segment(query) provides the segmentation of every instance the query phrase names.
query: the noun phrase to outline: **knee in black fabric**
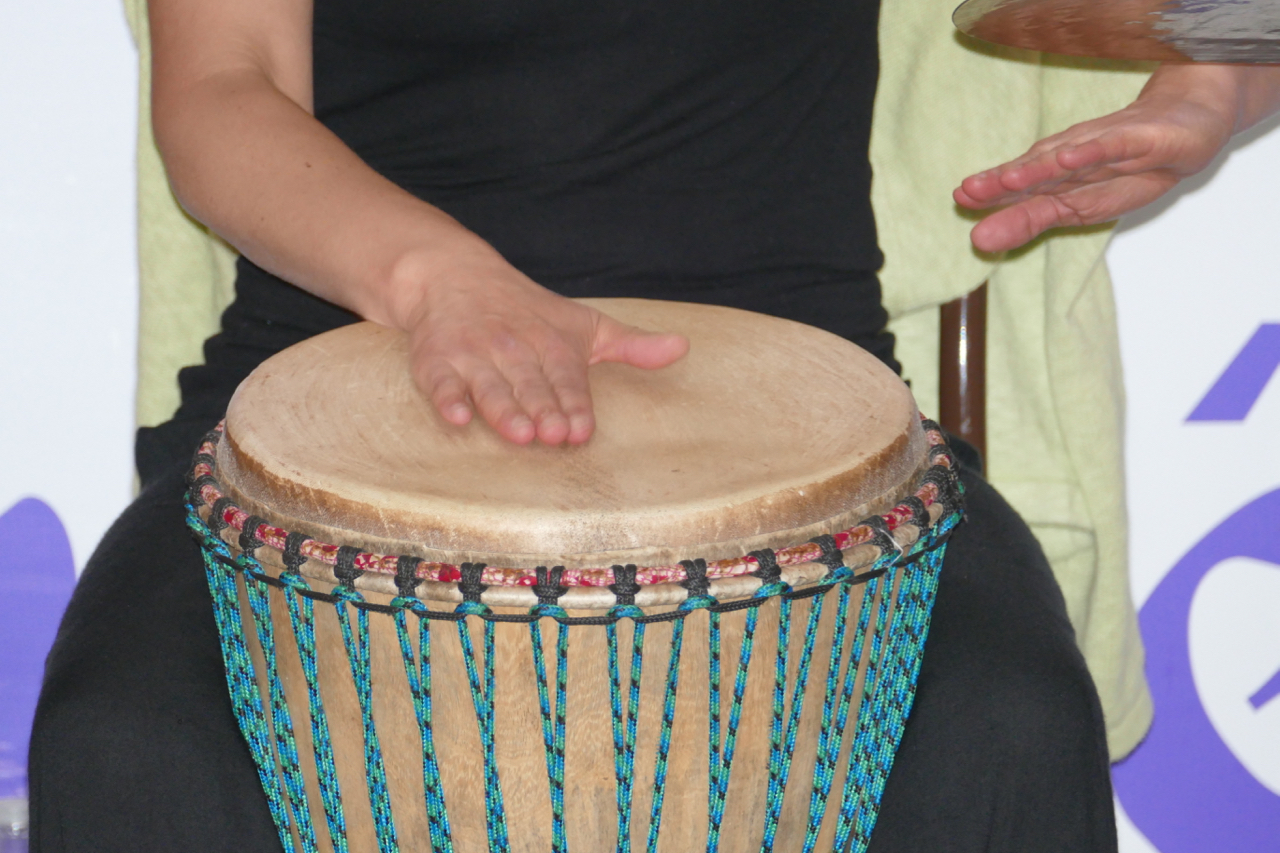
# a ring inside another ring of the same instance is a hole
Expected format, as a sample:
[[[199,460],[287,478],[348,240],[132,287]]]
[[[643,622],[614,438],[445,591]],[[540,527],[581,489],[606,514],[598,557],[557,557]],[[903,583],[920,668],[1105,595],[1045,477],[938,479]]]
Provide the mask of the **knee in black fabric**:
[[[992,723],[991,734],[1003,749],[1032,755],[1054,753],[1069,741],[1087,749],[1093,747],[1100,715],[1095,687],[1076,648],[1038,638],[1026,638],[1026,646],[986,646],[975,652],[970,673],[955,675],[974,679],[972,685]]]
[[[183,524],[182,477],[175,469],[146,489],[113,527],[90,561],[71,602],[48,661],[30,751],[33,853],[89,850],[128,853],[193,850],[211,853],[279,850],[279,842],[250,756],[232,712],[200,553]]]
[[[961,476],[967,490],[967,520],[956,530],[948,546],[913,709],[885,795],[882,818],[872,842],[871,853],[916,853],[921,850],[985,853],[1077,853],[1115,850],[1114,827],[1103,725],[1094,687],[1074,640],[1061,594],[1038,544],[1022,520],[990,485],[966,470]]]

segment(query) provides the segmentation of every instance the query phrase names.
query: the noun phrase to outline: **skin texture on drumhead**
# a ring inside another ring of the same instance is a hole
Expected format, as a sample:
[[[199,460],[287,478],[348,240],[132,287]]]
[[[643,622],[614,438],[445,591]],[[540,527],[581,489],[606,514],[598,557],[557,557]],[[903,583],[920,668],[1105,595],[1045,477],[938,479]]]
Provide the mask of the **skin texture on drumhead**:
[[[403,333],[365,322],[320,335],[268,359],[242,384],[231,403],[217,461],[223,486],[247,509],[325,541],[449,561],[481,560],[493,565],[607,566],[612,563],[666,564],[685,557],[726,558],[760,547],[782,547],[851,525],[871,513],[885,510],[911,490],[913,476],[926,462],[926,445],[914,402],[903,381],[870,354],[834,335],[798,323],[728,308],[642,300],[590,300],[591,304],[621,321],[648,329],[684,333],[692,344],[686,358],[656,372],[606,362],[589,368],[598,428],[589,442],[578,446],[512,445],[479,420],[461,428],[446,423],[411,381]]]

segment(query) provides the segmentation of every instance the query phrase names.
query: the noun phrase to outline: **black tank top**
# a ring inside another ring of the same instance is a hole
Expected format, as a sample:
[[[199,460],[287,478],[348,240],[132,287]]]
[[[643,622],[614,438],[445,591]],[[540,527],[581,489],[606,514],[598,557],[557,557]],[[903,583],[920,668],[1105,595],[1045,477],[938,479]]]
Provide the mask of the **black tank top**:
[[[878,63],[876,47],[878,0],[314,0],[314,83],[316,115],[376,171],[462,221],[537,282],[568,296],[632,296],[725,304],[782,316],[827,329],[867,348],[896,368],[875,272],[881,264],[870,201],[869,132]],[[281,348],[355,318],[241,260],[235,302],[223,317],[223,332],[206,343],[206,366],[184,370],[182,419],[217,419],[235,386],[257,362]]]

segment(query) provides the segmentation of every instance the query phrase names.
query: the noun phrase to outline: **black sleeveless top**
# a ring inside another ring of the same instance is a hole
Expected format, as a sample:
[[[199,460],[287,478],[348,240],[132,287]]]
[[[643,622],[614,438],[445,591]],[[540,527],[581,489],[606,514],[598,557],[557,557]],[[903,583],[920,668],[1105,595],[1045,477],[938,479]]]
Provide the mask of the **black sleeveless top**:
[[[875,0],[314,0],[314,83],[316,116],[379,173],[449,213],[495,246],[512,264],[546,287],[569,296],[631,296],[724,304],[795,319],[852,339],[896,368],[875,272],[881,264],[870,201],[869,132],[878,63]],[[262,359],[292,343],[355,319],[351,314],[307,294],[241,259],[235,301],[223,317],[223,332],[206,343],[206,365],[182,371],[183,417],[217,421],[234,386]]]

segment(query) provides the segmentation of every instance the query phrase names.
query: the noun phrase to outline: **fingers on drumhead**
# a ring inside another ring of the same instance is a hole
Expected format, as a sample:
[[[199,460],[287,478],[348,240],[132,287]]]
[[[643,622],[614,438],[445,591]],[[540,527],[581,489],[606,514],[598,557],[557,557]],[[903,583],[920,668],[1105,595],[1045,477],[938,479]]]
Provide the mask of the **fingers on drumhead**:
[[[553,355],[548,357],[544,367],[547,377],[556,395],[561,409],[567,418],[568,430],[565,440],[573,444],[581,443],[587,440],[594,429],[595,422],[586,365],[582,360],[569,354]]]
[[[667,366],[682,358],[689,350],[689,340],[682,335],[648,331],[624,324],[602,315],[597,331],[592,363],[604,361],[614,361],[648,369],[655,369]]]
[[[432,403],[444,419],[452,424],[460,426],[469,422],[472,415],[466,383],[455,369],[441,359],[424,373],[418,385],[426,392]]]
[[[534,424],[537,439],[548,444],[558,444],[564,441],[569,431],[569,421],[562,409],[559,396],[540,363],[530,360],[522,360],[511,365],[504,370],[504,375],[509,383],[515,400]]]
[[[517,399],[510,383],[499,371],[489,366],[481,366],[470,378],[471,397],[481,417],[503,437],[518,444],[527,444],[536,437],[536,425],[525,409]]]

